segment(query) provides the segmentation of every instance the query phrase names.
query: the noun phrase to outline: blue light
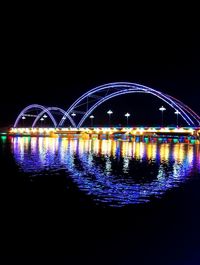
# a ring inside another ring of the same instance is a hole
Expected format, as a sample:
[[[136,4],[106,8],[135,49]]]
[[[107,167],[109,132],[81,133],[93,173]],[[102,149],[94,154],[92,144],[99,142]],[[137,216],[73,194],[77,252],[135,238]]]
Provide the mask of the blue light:
[[[90,197],[98,204],[104,204],[113,207],[121,207],[128,204],[146,203],[150,201],[152,196],[159,199],[167,190],[178,186],[189,178],[191,173],[200,172],[200,150],[197,145],[191,145],[189,149],[185,144],[179,144],[171,145],[166,143],[162,144],[135,142],[121,142],[109,140],[70,140],[62,138],[34,137],[30,138],[24,137],[14,137],[12,142],[12,150],[17,163],[23,171],[28,172],[34,179],[34,176],[41,176],[46,168],[51,173],[59,172],[59,169],[65,170],[67,176],[69,176],[79,189]],[[154,172],[153,180],[149,181],[149,177],[151,166],[156,169]],[[141,172],[136,169],[141,167],[146,168],[142,177]]]
[[[164,93],[158,91],[149,87],[134,83],[126,82],[115,82],[96,87],[85,93],[80,97],[65,111],[60,108],[54,107],[45,107],[41,105],[35,104],[30,105],[23,109],[18,116],[13,127],[17,127],[20,120],[28,111],[41,109],[41,111],[34,121],[33,126],[34,127],[37,121],[44,113],[48,114],[54,125],[54,127],[62,127],[67,117],[69,119],[73,127],[77,127],[77,128],[81,127],[84,122],[91,113],[99,106],[106,101],[114,97],[127,94],[133,93],[137,93],[150,94],[160,99],[174,109],[174,110],[179,111],[180,115],[185,121],[190,126],[200,125],[200,117],[192,110],[186,105],[180,101],[173,97]],[[51,113],[51,110],[56,110],[63,114],[63,116],[58,124],[57,123],[54,117]],[[91,104],[86,112],[80,111],[79,107],[88,104],[88,100],[91,96],[93,99]],[[77,121],[77,125],[76,124],[70,115],[73,112],[77,112],[80,117]]]
[[[196,123],[200,125],[200,117],[193,111],[187,106],[178,100],[168,95],[151,88],[141,85],[135,83],[123,82],[119,82],[115,83],[111,83],[96,87],[92,89],[84,94],[73,103],[66,112],[68,114],[79,106],[86,104],[86,100],[88,102],[88,97],[93,97],[97,99],[93,104],[88,110],[81,118],[77,126],[78,127],[82,126],[82,125],[85,120],[94,110],[96,108],[104,102],[114,97],[121,95],[132,93],[146,93],[151,94],[158,98],[162,100],[174,109],[179,111],[182,118],[186,121],[188,125],[194,125],[196,121]],[[64,120],[60,120],[59,126],[62,126]],[[101,93],[104,92],[104,96],[99,96],[99,93]]]

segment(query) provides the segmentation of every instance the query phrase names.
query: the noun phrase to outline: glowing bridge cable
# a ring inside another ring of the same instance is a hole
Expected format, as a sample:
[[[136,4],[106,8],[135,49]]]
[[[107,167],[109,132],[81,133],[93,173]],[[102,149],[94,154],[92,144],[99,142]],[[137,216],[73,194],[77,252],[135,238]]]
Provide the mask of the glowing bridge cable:
[[[170,99],[171,99],[171,102],[178,104],[180,108],[185,110],[187,112],[193,117],[196,122],[200,124],[200,117],[190,108],[182,102],[179,100],[167,94],[159,92],[159,91],[156,92],[162,95],[164,95]]]
[[[164,97],[172,103],[172,105],[175,105],[178,109],[184,113],[190,121],[190,122],[194,124],[194,123],[188,115],[184,112],[182,108],[184,107],[182,106],[186,106],[184,108],[188,107],[180,101],[179,102],[179,103],[174,102],[177,101],[176,99],[166,94],[151,88],[149,88],[145,86],[144,86],[146,94],[147,93],[149,93],[155,95],[154,92],[155,93],[160,95],[160,97],[159,98],[163,100],[163,96]],[[190,125],[190,124],[187,120],[188,125]],[[172,107],[175,109],[175,107],[173,106]],[[172,98],[175,100],[170,99]],[[195,121],[199,122],[198,120]],[[186,110],[187,112],[189,111],[187,110]],[[198,116],[197,113],[196,115]],[[154,93],[152,93],[153,91]],[[181,108],[180,106],[181,104]],[[183,116],[182,117],[183,119]]]
[[[105,90],[106,89],[110,89],[111,87],[115,89],[117,87],[121,87],[121,83],[119,82],[117,83],[111,83],[103,85],[96,87],[85,93],[74,102],[67,111],[67,113],[69,113],[73,111],[74,107],[77,107],[78,105],[82,100],[87,98],[87,97],[91,96],[93,92]],[[83,105],[85,104],[80,104]],[[61,124],[62,126],[62,123]]]
[[[186,105],[180,101],[166,94],[145,86],[134,83],[126,82],[117,82],[111,83],[106,84],[96,87],[85,93],[74,102],[66,112],[60,112],[64,115],[59,124],[61,127],[67,118],[72,117],[69,115],[73,112],[78,113],[79,111],[80,117],[77,127],[81,126],[85,119],[90,114],[92,109],[94,110],[95,108],[107,100],[115,96],[122,95],[130,93],[142,93],[151,94],[159,98],[170,106],[174,109],[179,111],[181,117],[185,120],[188,125],[192,126],[196,124],[200,125],[200,117],[192,110]],[[19,121],[23,116],[27,115],[26,112],[36,109],[40,109],[46,112],[53,122],[56,128],[57,124],[53,116],[48,109],[49,108],[36,104],[34,104],[27,107],[20,113],[15,122],[14,127],[17,127]],[[86,111],[81,111],[76,108],[84,105],[88,106],[87,107]],[[75,123],[72,119],[71,121],[74,127]],[[92,101],[87,99],[92,98]],[[93,105],[90,104],[93,103]]]
[[[55,128],[57,125],[55,118],[53,116],[49,110],[45,107],[41,105],[37,104],[32,104],[28,106],[23,109],[18,116],[15,122],[13,127],[16,128],[22,116],[26,114],[26,112],[30,111],[31,110],[40,109],[44,111],[48,114],[54,125]]]
[[[146,89],[146,93],[147,93],[151,91],[152,93],[152,91],[160,95],[162,100],[162,98],[163,96],[167,98],[167,99],[171,101],[172,104],[177,104],[176,107],[178,104],[178,109],[183,112],[184,112],[186,116],[187,115],[187,117],[190,121],[190,122],[194,124],[194,123],[187,114],[183,111],[183,107],[192,117],[192,115],[188,110],[188,109],[192,110],[191,109],[180,101],[179,101],[172,97],[168,95],[153,89],[145,86],[142,86],[142,87]],[[197,118],[194,117],[194,118],[198,124],[200,119],[199,119],[198,115],[196,113]],[[178,101],[179,102],[174,102],[174,101]],[[140,84],[139,87],[141,87],[141,86]],[[189,122],[186,123],[190,124]]]
[[[184,111],[182,107],[180,107],[180,104],[178,104],[171,100],[169,100],[169,96],[166,94],[158,92],[160,93],[157,93],[161,96],[159,98],[163,100],[164,102],[163,97],[166,99],[170,101],[171,105],[168,103],[170,102],[165,101],[166,103],[176,110],[176,107],[179,111],[180,109],[180,113],[182,117],[183,118],[184,118],[183,115],[187,117],[188,120],[185,119],[185,121],[189,124],[187,125],[191,125],[191,122],[194,126],[194,123],[187,113]],[[153,94],[152,92],[151,94]]]
[[[186,108],[187,106],[181,102],[179,101],[180,102],[175,102],[177,101],[176,99],[166,94],[162,93],[158,91],[155,92],[160,95],[161,95],[161,100],[163,96],[164,97],[168,99],[173,104],[171,105],[174,105],[178,107],[179,110],[185,114],[190,121],[190,122],[194,124],[194,123],[190,117],[185,113],[185,111],[189,113],[189,115],[193,116]],[[198,120],[194,117],[194,118],[197,122],[198,124],[199,120]],[[176,108],[173,106],[174,109]],[[196,115],[198,116],[197,113]],[[173,100],[171,99],[173,98]]]
[[[117,96],[117,94],[113,93],[113,90],[119,92],[119,91],[123,91],[123,93],[119,93],[119,95],[130,93],[138,92],[139,93],[149,93],[159,98],[164,101],[173,108],[177,109],[181,112],[180,116],[185,120],[188,125],[192,125],[195,123],[194,122],[191,118],[192,116],[199,125],[199,122],[198,115],[194,116],[194,112],[193,111],[193,115],[187,106],[181,102],[174,99],[168,95],[160,92],[151,88],[141,85],[133,83],[123,82],[118,82],[116,83],[111,83],[96,87],[82,95],[81,97],[76,100],[66,112],[68,114],[73,111],[76,111],[76,109],[79,105],[83,105],[87,103],[83,103],[88,97],[95,93],[106,92],[104,96],[107,100],[113,95]],[[95,106],[98,106],[101,101],[102,104],[105,100],[102,98],[98,97],[100,100],[94,103]],[[84,114],[83,115],[84,117],[88,115],[89,115],[88,111],[91,111],[91,106],[86,113],[88,114]],[[64,121],[63,119],[59,124],[61,127]],[[79,124],[77,127],[80,125],[80,121]]]
[[[84,115],[77,127],[80,127],[83,123],[84,121],[90,113],[94,111],[94,109],[104,102],[105,101],[112,98],[117,96],[125,94],[123,93],[124,92],[120,92],[116,93],[113,93],[113,94],[106,97],[100,101],[95,104],[91,109],[89,109],[86,115]],[[131,93],[135,93],[135,91],[133,92],[134,91],[130,91],[126,93],[126,94]]]
[[[130,90],[116,92],[102,99],[92,106],[88,111],[82,118],[77,127],[79,128],[83,123],[88,116],[89,116],[91,112],[93,112],[95,108],[102,104],[104,102],[114,97],[125,94],[133,93],[137,93],[139,92],[134,90],[128,89]],[[161,99],[173,108],[176,109],[176,107],[175,107],[165,99],[164,99],[158,95],[152,92],[150,93],[157,97]],[[182,117],[188,124],[187,118],[184,117],[182,113],[181,115]],[[148,92],[142,91],[143,92],[139,91],[141,93],[146,93]],[[178,109],[178,106],[177,107]]]
[[[199,124],[200,126],[200,116],[196,113],[188,106],[183,103],[179,100],[173,97],[168,95],[168,96],[174,100],[175,101],[179,103],[182,107],[183,108],[189,112],[190,112],[190,113]]]
[[[34,128],[37,122],[43,115],[44,114],[46,113],[46,110],[42,110],[37,116],[34,121],[32,125],[32,128]],[[63,109],[56,107],[47,107],[46,109],[49,111],[58,111],[64,115],[65,115],[65,111]],[[73,120],[70,115],[66,115],[65,117],[67,117],[70,121],[73,127],[77,127],[76,126]]]

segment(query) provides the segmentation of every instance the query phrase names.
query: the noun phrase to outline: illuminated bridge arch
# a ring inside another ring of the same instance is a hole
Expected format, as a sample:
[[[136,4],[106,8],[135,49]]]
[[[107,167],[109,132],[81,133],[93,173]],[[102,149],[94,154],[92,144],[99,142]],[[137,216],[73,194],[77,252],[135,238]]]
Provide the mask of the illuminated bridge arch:
[[[23,116],[26,116],[28,112],[35,110],[41,110],[48,114],[48,115],[52,121],[54,125],[55,128],[57,125],[56,121],[52,114],[51,113],[47,108],[41,105],[37,104],[32,104],[28,106],[23,109],[18,116],[14,124],[14,128],[16,128],[17,127],[19,122]],[[38,116],[36,115],[32,115],[36,117]]]
[[[35,119],[32,125],[32,128],[34,128],[39,119],[46,113],[48,114],[51,111],[57,111],[61,113],[61,114],[65,115],[65,112],[64,110],[58,107],[48,107],[46,108],[39,113]],[[65,120],[66,118],[67,117],[70,121],[72,126],[75,127],[76,127],[76,125],[73,120],[71,116],[67,114],[66,115],[66,116],[62,116],[64,117],[61,119]],[[58,125],[54,126],[57,127],[57,126]],[[47,111],[48,109],[48,113]]]
[[[160,99],[166,103],[174,109],[179,111],[181,116],[189,126],[200,126],[200,118],[195,112],[182,102],[169,95],[156,90],[149,87],[134,83],[126,82],[117,82],[115,83],[110,83],[96,87],[85,93],[74,102],[65,113],[58,126],[63,126],[66,117],[70,116],[73,112],[79,114],[79,119],[77,123],[77,128],[81,127],[84,122],[95,109],[104,102],[114,97],[126,94],[133,93],[139,93],[150,94]]]
[[[57,123],[54,117],[51,112],[52,111],[58,111],[62,113],[64,115],[62,119],[64,120],[64,119],[68,118],[73,126],[76,127],[76,126],[72,118],[68,115],[66,114],[65,116],[65,112],[63,109],[56,107],[45,107],[41,105],[37,104],[31,104],[22,110],[18,116],[14,124],[14,128],[16,128],[17,127],[19,122],[22,117],[27,115],[28,112],[35,110],[41,110],[39,114],[35,115],[31,115],[36,118],[35,119],[32,125],[32,127],[36,127],[35,126],[37,122],[42,116],[42,115],[46,113],[52,121],[54,125],[54,127],[57,127]]]

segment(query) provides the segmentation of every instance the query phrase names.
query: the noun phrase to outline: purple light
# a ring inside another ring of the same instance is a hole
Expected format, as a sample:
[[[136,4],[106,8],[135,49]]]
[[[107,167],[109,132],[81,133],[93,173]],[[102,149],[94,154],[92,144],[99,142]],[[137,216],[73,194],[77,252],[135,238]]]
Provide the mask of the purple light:
[[[90,90],[85,93],[80,97],[71,105],[67,111],[64,111],[63,109],[55,107],[45,107],[41,105],[35,104],[30,105],[23,109],[18,116],[13,127],[16,128],[20,120],[28,111],[36,109],[41,109],[41,111],[36,118],[33,123],[32,127],[34,127],[37,121],[41,118],[44,113],[48,114],[54,125],[54,127],[62,127],[67,117],[69,119],[73,127],[81,127],[84,122],[94,110],[96,108],[104,102],[114,97],[131,93],[139,93],[150,94],[160,99],[171,107],[175,110],[179,112],[181,116],[189,126],[195,126],[195,124],[200,125],[200,117],[192,110],[186,105],[180,101],[171,96],[148,87],[139,84],[127,82],[116,82],[102,85],[94,88]],[[51,113],[52,109],[61,112],[63,116],[58,125],[55,119]],[[78,111],[78,106],[79,107],[89,103],[93,103],[89,107],[87,112]],[[77,126],[70,114],[75,112],[79,113],[79,121],[77,118]],[[90,97],[92,100],[90,101]]]
[[[31,104],[33,105],[30,105],[23,109],[18,116],[15,122],[13,127],[16,128],[18,124],[18,123],[22,116],[24,116],[25,113],[30,110],[39,109],[43,110],[44,112],[48,114],[54,125],[56,128],[57,124],[56,121],[51,113],[48,109],[41,105],[35,104]]]
[[[69,119],[73,127],[77,127],[76,126],[73,120],[70,115],[66,114],[64,110],[60,108],[56,107],[49,107],[45,108],[49,111],[53,111],[52,110],[61,112],[64,116],[63,115],[63,119],[66,119],[66,117]],[[32,128],[34,128],[37,122],[40,118],[41,117],[42,117],[45,112],[46,114],[46,110],[42,110],[37,116],[34,121],[32,125]]]
[[[53,138],[35,137],[30,138],[26,137],[14,137],[12,143],[12,148],[15,159],[21,169],[29,174],[31,178],[42,176],[43,172],[48,168],[49,173],[59,171],[59,169],[65,170],[66,176],[70,177],[80,190],[95,200],[97,204],[105,204],[109,206],[120,207],[130,204],[145,203],[151,200],[151,196],[159,198],[168,190],[178,186],[189,179],[194,172],[200,172],[200,150],[198,145],[192,145],[188,148],[185,144],[177,144],[175,145],[135,142],[130,143],[106,140],[101,141],[97,140],[93,141],[82,141]],[[143,173],[139,170],[140,166],[146,168]],[[150,174],[152,169],[153,175]]]
[[[85,104],[84,101],[91,97],[96,99],[96,100],[86,113],[82,116],[77,126],[79,128],[94,109],[104,102],[116,96],[122,95],[130,93],[148,93],[153,95],[159,98],[170,106],[175,110],[177,110],[180,112],[180,116],[185,120],[188,125],[195,125],[195,122],[200,125],[200,119],[198,115],[187,106],[181,102],[170,96],[166,94],[160,92],[154,89],[141,85],[135,83],[123,82],[118,82],[116,83],[111,83],[96,87],[85,93],[73,103],[70,107],[65,113],[68,114],[80,106]],[[65,121],[61,119],[59,125],[62,126]],[[106,92],[104,96],[99,96],[99,93],[104,93],[102,92]],[[94,95],[98,92],[98,96]]]

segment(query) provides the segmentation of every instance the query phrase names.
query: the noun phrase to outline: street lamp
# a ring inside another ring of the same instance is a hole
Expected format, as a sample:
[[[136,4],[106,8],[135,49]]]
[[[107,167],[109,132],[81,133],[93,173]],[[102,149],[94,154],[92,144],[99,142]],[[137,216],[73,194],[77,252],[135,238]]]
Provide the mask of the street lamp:
[[[89,118],[91,119],[91,127],[93,127],[93,122],[94,116],[92,114]]]
[[[76,116],[76,113],[73,112],[71,115],[73,118]]]
[[[43,115],[44,121],[44,127],[45,125],[45,120],[48,116],[45,114]]]
[[[42,124],[42,123],[44,120],[43,116],[40,120],[41,122],[41,126]]]
[[[63,116],[61,120],[64,122],[66,120],[66,116]]]
[[[22,116],[23,124],[23,128],[24,126],[24,120],[27,118],[24,116]]]
[[[180,113],[177,109],[174,113],[175,114],[177,115],[177,128],[178,126],[178,117]]]
[[[166,108],[162,106],[162,107],[159,108],[159,109],[162,113],[162,128],[163,126],[163,113],[166,109]]]
[[[130,113],[127,112],[125,115],[125,116],[127,119],[127,128],[128,126],[128,118],[130,117]]]
[[[110,111],[107,111],[107,113],[109,116],[109,127],[110,125],[111,115],[113,114],[112,110],[108,110]]]

